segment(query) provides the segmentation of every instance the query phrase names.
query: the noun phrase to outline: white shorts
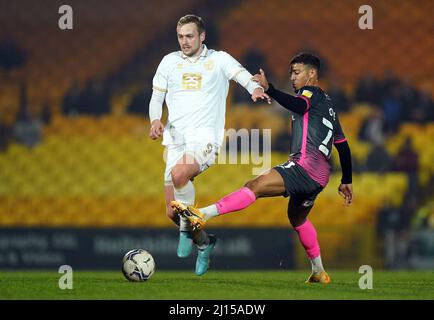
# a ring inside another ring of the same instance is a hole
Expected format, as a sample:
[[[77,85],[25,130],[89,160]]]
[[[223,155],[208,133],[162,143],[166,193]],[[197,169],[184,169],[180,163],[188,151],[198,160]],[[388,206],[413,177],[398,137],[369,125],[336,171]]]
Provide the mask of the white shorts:
[[[166,167],[164,175],[164,181],[165,185],[172,185],[171,171],[175,166],[180,159],[186,154],[192,155],[196,161],[199,165],[200,169],[200,173],[204,171],[216,162],[221,145],[215,142],[193,142],[195,143],[177,144],[170,144],[166,146],[164,157],[166,162]]]

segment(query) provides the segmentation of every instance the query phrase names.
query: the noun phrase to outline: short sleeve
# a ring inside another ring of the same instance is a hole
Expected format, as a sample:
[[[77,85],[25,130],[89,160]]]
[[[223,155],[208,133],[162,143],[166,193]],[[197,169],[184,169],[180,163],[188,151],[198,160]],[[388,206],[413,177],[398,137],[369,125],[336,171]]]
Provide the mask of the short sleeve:
[[[223,72],[229,80],[233,79],[237,74],[245,69],[239,62],[230,55],[224,51],[220,51],[219,54],[219,58],[221,67]]]
[[[163,92],[167,92],[168,83],[169,65],[167,56],[162,59],[162,60],[159,65],[153,78],[153,89],[156,90]]]

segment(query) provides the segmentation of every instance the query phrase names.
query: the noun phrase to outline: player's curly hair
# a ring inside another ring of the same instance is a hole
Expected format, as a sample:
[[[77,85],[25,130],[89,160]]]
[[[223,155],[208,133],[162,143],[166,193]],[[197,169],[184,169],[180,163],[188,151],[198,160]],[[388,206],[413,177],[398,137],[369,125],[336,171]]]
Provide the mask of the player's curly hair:
[[[205,24],[202,18],[196,15],[192,14],[188,14],[180,18],[177,24],[177,28],[189,23],[193,23],[196,24],[199,34],[203,33],[205,30]]]
[[[290,63],[290,65],[297,63],[308,65],[314,68],[319,72],[320,70],[321,63],[320,59],[316,56],[310,53],[302,52],[293,57]]]

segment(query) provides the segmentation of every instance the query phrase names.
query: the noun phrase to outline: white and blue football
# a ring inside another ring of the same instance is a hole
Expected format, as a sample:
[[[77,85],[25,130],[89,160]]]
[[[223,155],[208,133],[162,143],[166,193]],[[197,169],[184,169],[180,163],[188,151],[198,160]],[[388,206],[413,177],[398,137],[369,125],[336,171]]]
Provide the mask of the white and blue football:
[[[139,282],[148,281],[155,271],[155,262],[153,257],[148,251],[141,249],[133,249],[126,253],[123,259],[122,271],[126,279],[130,281]]]

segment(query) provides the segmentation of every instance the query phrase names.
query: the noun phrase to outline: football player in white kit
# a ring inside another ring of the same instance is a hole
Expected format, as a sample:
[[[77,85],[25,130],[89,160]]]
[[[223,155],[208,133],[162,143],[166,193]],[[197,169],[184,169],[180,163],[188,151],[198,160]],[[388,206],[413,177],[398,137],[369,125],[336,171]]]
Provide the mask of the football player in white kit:
[[[215,162],[224,137],[226,102],[230,79],[242,85],[251,95],[254,102],[261,99],[270,103],[270,99],[259,84],[251,80],[252,76],[242,65],[226,52],[209,49],[203,43],[205,39],[205,27],[202,19],[195,15],[186,15],[177,22],[177,34],[180,50],[166,55],[160,63],[153,79],[153,91],[149,107],[149,115],[151,124],[150,137],[155,140],[163,135],[163,144],[166,148],[166,167],[164,175],[166,207],[166,214],[179,226],[180,234],[177,252],[179,258],[188,257],[192,251],[194,243],[198,249],[195,273],[202,276],[208,269],[209,257],[215,246],[217,239],[214,235],[208,235],[202,230],[193,230],[188,220],[175,214],[171,206],[173,200],[179,201],[186,205],[195,205],[195,190],[192,179],[205,170]],[[162,107],[165,100],[168,110],[168,122],[164,127],[161,121]]]

